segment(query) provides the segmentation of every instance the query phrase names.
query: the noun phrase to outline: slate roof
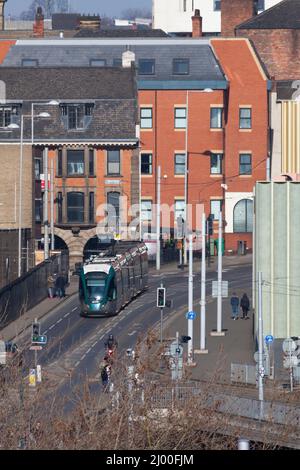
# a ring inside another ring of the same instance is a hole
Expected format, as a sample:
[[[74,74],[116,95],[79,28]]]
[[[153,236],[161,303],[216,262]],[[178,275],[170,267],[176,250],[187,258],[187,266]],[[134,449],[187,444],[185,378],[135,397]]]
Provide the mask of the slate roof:
[[[298,98],[299,93],[297,93],[297,89],[299,89],[300,85],[300,81],[298,80],[282,80],[276,82],[277,99],[280,100],[287,100],[296,99],[295,96],[296,94]]]
[[[120,40],[116,39],[106,40],[47,40],[35,42],[31,41],[18,41],[10,50],[6,56],[1,67],[12,66],[21,66],[23,58],[38,59],[38,66],[49,67],[71,66],[89,67],[91,59],[106,59],[106,66],[113,66],[113,59],[121,59],[122,53],[129,48],[136,54],[136,65],[140,59],[155,59],[155,75],[139,75],[139,79],[150,81],[166,80],[170,81],[221,80],[225,81],[224,75],[218,63],[208,40],[180,39],[129,39]],[[173,75],[173,62],[174,58],[189,58],[189,75]]]
[[[235,29],[300,29],[300,0],[283,0],[283,1],[268,9],[261,13],[261,14],[250,19],[237,26]]]
[[[81,28],[74,36],[74,38],[104,38],[115,37],[119,38],[134,37],[146,38],[151,37],[168,37],[167,33],[160,29],[140,28],[135,29],[123,27],[101,28],[97,30],[93,30],[89,28]]]
[[[16,103],[22,101],[22,114],[31,115],[31,102],[47,102],[54,99],[62,104],[71,102],[76,103],[94,102],[94,108],[91,121],[87,128],[83,130],[67,130],[63,121],[61,113],[61,106],[42,105],[35,108],[39,112],[47,111],[52,117],[35,120],[35,142],[80,141],[78,142],[90,141],[95,142],[115,140],[136,140],[136,131],[137,111],[135,77],[134,69],[108,68],[95,68],[91,69],[81,68],[22,68],[2,68],[0,72],[0,79],[6,83],[6,100]],[[0,140],[20,140],[20,130],[18,129],[7,135],[0,133]],[[30,139],[30,119],[24,119],[24,139]]]

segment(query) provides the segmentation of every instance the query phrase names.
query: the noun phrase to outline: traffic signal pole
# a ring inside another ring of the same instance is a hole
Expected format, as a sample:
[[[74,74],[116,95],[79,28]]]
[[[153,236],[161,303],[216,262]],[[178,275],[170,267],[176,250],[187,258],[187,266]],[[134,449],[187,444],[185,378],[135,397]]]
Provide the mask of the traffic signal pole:
[[[161,224],[160,220],[161,198],[161,168],[159,165],[157,168],[157,197],[156,218],[156,266],[156,270],[160,271],[160,229]]]
[[[222,332],[222,212],[220,212],[219,215],[219,224],[218,245],[218,290],[217,311],[217,332],[220,333]]]
[[[263,402],[264,398],[263,379],[264,375],[263,358],[263,334],[262,311],[262,274],[260,271],[258,274],[258,348],[259,346],[258,353],[259,351],[258,359],[259,357],[258,366],[258,386],[259,390],[260,412],[260,417],[262,420],[263,414]]]
[[[189,267],[188,290],[188,311],[191,312],[193,311],[193,236],[191,233],[189,236]],[[193,321],[192,319],[188,319],[188,335],[191,339],[188,343],[188,365],[191,365],[193,362]]]

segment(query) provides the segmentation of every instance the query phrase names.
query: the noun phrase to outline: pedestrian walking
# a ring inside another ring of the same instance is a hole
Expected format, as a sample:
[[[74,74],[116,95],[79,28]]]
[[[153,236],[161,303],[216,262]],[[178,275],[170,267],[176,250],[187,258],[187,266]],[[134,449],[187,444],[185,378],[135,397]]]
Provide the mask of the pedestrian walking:
[[[248,314],[248,313],[250,309],[250,301],[246,293],[244,293],[242,299],[241,297],[240,305],[243,314],[242,319],[249,319]]]
[[[59,274],[56,280],[55,285],[57,291],[57,295],[61,298],[65,297],[65,284],[66,284],[64,276],[61,274]]]
[[[109,378],[109,376],[107,372],[107,366],[104,366],[101,371],[101,379],[102,381],[103,391],[106,391],[107,389]]]
[[[50,274],[47,280],[48,296],[48,297],[52,299],[54,297],[55,291],[55,280],[52,274]]]
[[[236,294],[235,291],[232,295],[230,302],[231,304],[232,310],[232,314],[231,318],[235,320],[239,319],[238,318],[239,308],[239,299]]]

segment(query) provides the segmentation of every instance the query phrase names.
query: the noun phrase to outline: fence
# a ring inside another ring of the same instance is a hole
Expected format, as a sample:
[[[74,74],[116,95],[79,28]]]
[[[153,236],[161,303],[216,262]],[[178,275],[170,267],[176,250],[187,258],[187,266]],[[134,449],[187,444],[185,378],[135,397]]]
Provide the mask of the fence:
[[[6,286],[0,290],[0,329],[4,328],[7,325],[21,316],[28,310],[32,308],[47,297],[47,280],[50,274],[64,271],[68,274],[69,266],[69,261],[68,252],[61,252],[63,253],[51,257],[46,261],[33,268],[21,277]]]

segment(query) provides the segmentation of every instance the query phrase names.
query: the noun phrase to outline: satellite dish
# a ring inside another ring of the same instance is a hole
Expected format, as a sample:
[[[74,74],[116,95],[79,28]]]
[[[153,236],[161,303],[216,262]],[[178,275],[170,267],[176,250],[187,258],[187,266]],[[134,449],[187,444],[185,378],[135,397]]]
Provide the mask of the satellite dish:
[[[293,352],[297,349],[297,345],[295,341],[290,338],[288,338],[284,340],[282,346],[283,352],[288,353]]]

